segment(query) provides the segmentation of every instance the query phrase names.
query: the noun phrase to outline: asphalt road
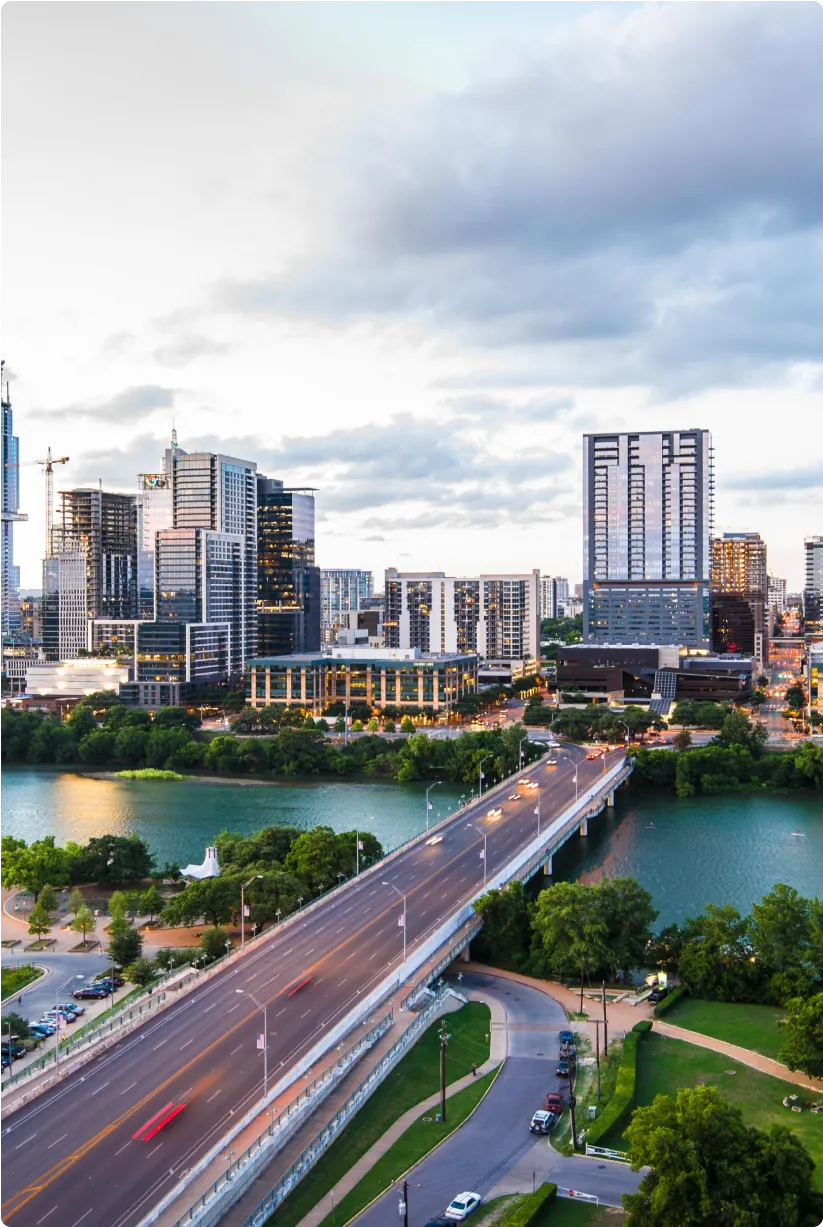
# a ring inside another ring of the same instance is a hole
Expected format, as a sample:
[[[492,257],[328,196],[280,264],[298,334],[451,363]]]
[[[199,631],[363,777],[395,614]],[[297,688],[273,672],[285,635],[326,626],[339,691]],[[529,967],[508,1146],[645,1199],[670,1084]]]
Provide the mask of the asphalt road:
[[[402,901],[377,873],[352,886],[184,998],[59,1085],[13,1115],[3,1129],[3,1222],[20,1227],[38,1227],[54,1213],[61,1227],[131,1227],[262,1093],[263,1055],[255,1046],[263,1015],[238,989],[246,989],[266,1004],[270,1085],[403,959]],[[483,884],[483,832],[487,832],[489,874],[506,862],[536,834],[535,793],[529,792],[516,801],[505,800],[515,787],[510,783],[494,798],[504,815],[488,821],[485,808],[474,810],[472,826],[464,813],[439,826],[444,840],[436,846],[415,845],[386,866],[384,879],[406,892],[408,948],[434,930]],[[578,764],[580,793],[603,773],[602,761],[586,761],[585,752],[569,746],[557,767],[536,766],[531,775],[541,783],[541,820],[543,828],[575,798],[574,763]],[[186,1103],[186,1111],[147,1144],[131,1135],[168,1103]],[[286,994],[307,975],[312,980],[291,997]]]
[[[70,1001],[72,991],[106,970],[108,964],[104,955],[76,953],[24,952],[21,945],[18,953],[3,950],[2,961],[4,967],[12,967],[30,963],[47,969],[50,973],[22,991],[22,1004],[18,1003],[17,995],[2,1003],[2,1015],[12,1011],[32,1021],[36,1020],[44,1011],[54,1006],[56,994],[59,1001]],[[89,1006],[89,1001],[80,1001],[79,1005]]]
[[[527,1127],[534,1111],[544,1106],[546,1092],[565,1088],[554,1072],[559,1049],[558,1031],[569,1026],[561,1007],[536,990],[490,976],[465,975],[461,991],[478,989],[502,1002],[508,1017],[508,1055],[502,1069],[476,1111],[462,1127],[409,1173],[409,1227],[420,1227],[442,1214],[451,1200],[462,1191],[477,1191],[486,1200],[510,1193],[529,1192],[543,1181],[597,1195],[604,1203],[620,1206],[622,1193],[635,1191],[642,1177],[624,1164],[561,1156],[552,1148],[549,1138],[530,1134]],[[400,1188],[396,1185],[356,1218],[357,1227],[383,1227],[396,1220]]]

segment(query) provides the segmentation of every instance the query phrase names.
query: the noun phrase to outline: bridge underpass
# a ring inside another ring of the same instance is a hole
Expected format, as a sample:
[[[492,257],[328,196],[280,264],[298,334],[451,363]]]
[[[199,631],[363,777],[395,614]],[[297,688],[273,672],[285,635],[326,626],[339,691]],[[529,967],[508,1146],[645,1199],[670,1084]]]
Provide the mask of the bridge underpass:
[[[269,1083],[284,1082],[348,1022],[353,1026],[377,991],[411,993],[415,969],[471,915],[471,901],[483,888],[484,868],[487,889],[516,874],[530,877],[580,824],[592,791],[613,791],[622,776],[622,751],[603,761],[590,762],[579,748],[565,747],[558,765],[541,763],[521,773],[539,782],[541,837],[537,843],[536,794],[510,779],[435,828],[442,841],[431,846],[423,835],[313,906],[280,933],[276,929],[258,939],[241,958],[7,1119],[3,1128],[3,1221],[38,1227],[53,1214],[62,1227],[134,1227],[263,1095],[263,1053],[255,1046],[262,1015],[238,989],[254,993],[266,1006]],[[187,1107],[170,1126],[147,1143],[132,1135],[170,1101]],[[403,964],[404,929],[398,923],[405,906],[407,961]],[[487,816],[491,808],[503,809],[499,819]],[[579,793],[580,810],[569,811]]]

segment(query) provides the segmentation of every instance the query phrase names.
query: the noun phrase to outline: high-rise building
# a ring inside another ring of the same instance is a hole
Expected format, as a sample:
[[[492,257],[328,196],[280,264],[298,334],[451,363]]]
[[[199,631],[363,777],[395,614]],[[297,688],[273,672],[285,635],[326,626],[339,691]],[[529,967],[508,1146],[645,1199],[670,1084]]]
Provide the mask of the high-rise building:
[[[60,550],[43,560],[42,628],[44,658],[50,662],[76,658],[79,652],[87,650],[89,625],[88,608],[88,559],[85,551]]]
[[[804,615],[804,629],[806,633],[815,635],[823,633],[823,535],[816,535],[805,538],[804,544],[805,558],[805,580],[803,601]]]
[[[448,653],[476,653],[484,660],[516,660],[539,659],[540,611],[539,572],[471,577],[446,577],[443,572],[402,573],[390,567],[386,572],[384,627],[386,647],[399,649],[418,648],[423,652]]]
[[[710,432],[693,428],[686,431],[584,434],[584,640],[591,643],[677,645],[708,648],[710,633],[709,580],[709,546],[713,516],[713,457]]]
[[[19,628],[20,615],[19,602],[19,570],[14,564],[13,526],[15,522],[27,520],[27,516],[19,512],[19,439],[13,433],[13,416],[8,382],[4,381],[0,366],[0,400],[2,404],[2,504],[0,512],[0,572],[2,579],[2,592],[0,596],[0,614],[2,634],[6,634]]]
[[[568,579],[562,577],[540,576],[540,613],[541,619],[554,619],[566,617],[566,606],[570,598]]]
[[[173,527],[173,516],[171,482],[170,473],[138,474],[137,510],[138,514],[138,611],[141,618],[151,621],[155,616],[155,541],[157,532]]]
[[[321,594],[320,571],[315,562],[315,493],[309,489],[287,489],[281,481],[260,476],[258,480],[257,544],[258,554],[257,627],[259,656],[265,657],[319,651],[321,642]]]
[[[758,533],[727,533],[711,540],[710,579],[712,622],[712,647],[718,653],[738,653],[755,656],[761,669],[767,656],[766,645],[768,638],[766,610],[767,586],[767,566],[766,545]]]
[[[787,603],[787,581],[783,578],[767,575],[767,593],[768,627],[769,633],[771,633],[777,620],[783,616]]]
[[[359,569],[321,569],[320,574],[321,596],[321,628],[323,640],[328,643],[334,643],[336,639],[336,631],[346,625],[346,614],[364,609],[366,602],[373,598],[374,590],[373,572]]]

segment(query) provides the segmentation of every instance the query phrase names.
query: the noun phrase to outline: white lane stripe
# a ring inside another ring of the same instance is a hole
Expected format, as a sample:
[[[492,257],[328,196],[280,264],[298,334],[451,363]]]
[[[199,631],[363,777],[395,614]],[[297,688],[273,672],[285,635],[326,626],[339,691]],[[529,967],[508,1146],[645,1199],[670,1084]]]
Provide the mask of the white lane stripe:
[[[92,1093],[92,1097],[98,1093],[110,1084],[108,1080],[99,1087]]]
[[[221,1093],[221,1089],[220,1087],[206,1102],[209,1103],[215,1098]]]
[[[58,1207],[56,1204],[50,1211],[39,1220],[37,1220],[37,1227],[47,1219]]]
[[[48,1146],[47,1149],[50,1149],[57,1145],[62,1141],[66,1139],[69,1135],[68,1133],[63,1135]]]
[[[204,1013],[208,1012],[215,1007],[217,1003],[216,1002],[206,1008],[203,1012]]]
[[[233,1055],[239,1051],[244,1046],[241,1044],[231,1051],[230,1055]]]
[[[132,1089],[137,1086],[137,1082],[134,1082],[127,1087],[122,1091],[120,1093],[121,1097],[123,1095]]]
[[[158,1044],[154,1046],[153,1050],[155,1051],[168,1042],[168,1038],[170,1038],[171,1037],[167,1037],[167,1038],[163,1040]]]
[[[115,1153],[115,1157],[116,1157],[126,1149],[130,1144],[130,1142],[128,1142],[116,1152]]]
[[[79,1227],[79,1225],[88,1215],[92,1213],[93,1206],[83,1215],[82,1215],[80,1219],[76,1220],[72,1227]]]
[[[33,1140],[37,1136],[34,1134],[29,1137],[22,1142],[14,1148],[15,1150],[20,1149],[27,1144]]]
[[[189,1044],[193,1043],[195,1037],[192,1037],[192,1038],[182,1045],[180,1050],[182,1051],[185,1047],[189,1046]]]
[[[278,1017],[284,1013],[285,1013],[286,1007],[283,1007],[274,1017]]]
[[[162,1141],[148,1153],[147,1158],[154,1154],[162,1145]]]
[[[239,1003],[234,1006],[230,1008],[227,1012],[228,1013],[234,1012],[237,1008],[239,1008],[240,1003]]]

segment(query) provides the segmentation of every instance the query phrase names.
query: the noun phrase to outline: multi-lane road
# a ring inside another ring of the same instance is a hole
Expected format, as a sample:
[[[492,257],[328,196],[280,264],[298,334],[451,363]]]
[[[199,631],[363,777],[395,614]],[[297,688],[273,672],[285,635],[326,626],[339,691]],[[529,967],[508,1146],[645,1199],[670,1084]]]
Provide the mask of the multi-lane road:
[[[269,1084],[273,1084],[367,993],[403,961],[402,901],[387,882],[406,894],[408,950],[429,935],[483,885],[482,835],[487,834],[487,874],[497,871],[536,835],[535,792],[522,789],[519,800],[507,800],[516,788],[509,784],[482,808],[458,815],[436,828],[443,838],[436,846],[417,842],[388,862],[382,872],[370,873],[267,941],[8,1119],[2,1130],[3,1176],[2,1221],[20,1227],[132,1227],[263,1093],[263,1055],[256,1043],[263,1015],[239,989],[247,989],[267,1005]],[[584,750],[567,746],[557,767],[535,766],[530,776],[540,784],[543,829],[575,798],[574,764],[580,795],[603,774],[603,761],[587,761]],[[186,1110],[147,1143],[133,1136],[167,1104],[186,1103]],[[490,821],[485,814],[492,805],[502,807],[502,816]],[[609,767],[622,755],[609,755]],[[288,994],[309,976],[303,988]]]

